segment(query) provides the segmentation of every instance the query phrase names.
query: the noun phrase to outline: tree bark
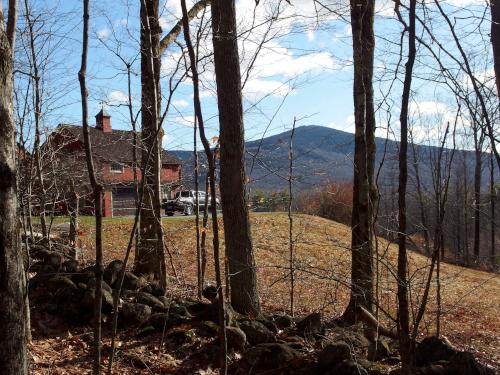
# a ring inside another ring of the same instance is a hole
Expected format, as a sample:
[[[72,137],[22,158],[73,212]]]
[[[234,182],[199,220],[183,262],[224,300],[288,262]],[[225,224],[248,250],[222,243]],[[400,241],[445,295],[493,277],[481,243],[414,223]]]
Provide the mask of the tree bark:
[[[165,36],[161,39],[159,49],[160,55],[164,53],[168,48],[177,38],[182,30],[183,26],[183,21],[181,18],[174,26]],[[191,9],[187,13],[188,22],[189,21],[196,17],[199,12],[207,7],[211,2],[211,0],[200,0],[193,5]]]
[[[70,220],[69,235],[69,239],[70,245],[74,251],[74,259],[78,260],[77,246],[78,230],[78,224],[79,202],[79,198],[74,185],[74,181],[71,179],[71,190],[69,193],[69,204],[68,204]]]
[[[293,140],[295,131],[296,119],[295,117],[294,120],[292,130],[290,135],[289,152],[289,163],[288,186],[288,191],[289,195],[288,204],[289,233],[289,246],[290,288],[290,313],[293,318],[294,316],[294,305],[295,283],[295,256],[294,252],[293,229],[293,219],[292,212],[293,192],[292,186],[293,178]]]
[[[146,0],[141,2],[140,14],[141,24],[141,80],[142,90],[141,113],[142,164],[144,172],[144,203],[141,209],[139,235],[139,244],[136,255],[134,268],[136,273],[144,275],[151,279],[159,280],[162,286],[166,288],[166,264],[163,237],[163,230],[161,222],[161,198],[160,194],[161,174],[161,146],[162,132],[158,130],[160,125],[158,118],[160,107],[160,68],[161,64],[159,50],[161,29],[159,23],[158,0]],[[148,150],[152,148],[151,161],[147,160]]]
[[[93,318],[94,330],[94,350],[93,375],[99,375],[101,372],[101,320],[103,265],[102,242],[102,219],[103,197],[103,186],[98,182],[93,161],[92,147],[90,141],[88,118],[88,102],[87,104],[88,93],[86,85],[86,76],[88,45],[89,13],[89,0],[84,0],[83,17],[83,37],[81,61],[81,67],[78,75],[80,86],[82,105],[82,118],[83,132],[87,169],[91,185],[93,189],[95,217],[95,229],[96,233],[95,241],[96,245],[95,266],[95,270],[96,288],[94,292],[94,314]]]
[[[410,0],[409,15],[409,27],[401,20],[408,32],[408,56],[405,68],[405,75],[403,85],[403,91],[401,103],[400,124],[399,177],[398,200],[398,257],[397,276],[398,286],[397,290],[398,304],[398,330],[403,374],[410,374],[413,366],[413,350],[410,338],[410,308],[408,299],[407,258],[406,237],[407,225],[407,216],[406,197],[408,173],[407,162],[408,136],[408,111],[413,70],[416,54],[416,34],[415,30],[416,0]]]
[[[0,373],[7,375],[23,375],[28,373],[27,364],[26,333],[26,305],[27,291],[21,251],[18,222],[17,185],[17,165],[16,160],[17,156],[16,131],[13,114],[13,59],[15,27],[17,9],[15,0],[10,0],[7,33],[4,29],[3,10],[0,6],[0,176],[0,240],[0,322],[2,329],[0,336]]]
[[[491,17],[492,21],[491,26],[491,40],[493,51],[494,68],[495,76],[495,80],[497,89],[497,93],[500,101],[500,0],[490,0],[491,12]]]
[[[352,323],[356,321],[360,306],[371,312],[372,310],[373,298],[372,224],[374,201],[376,197],[376,191],[373,179],[374,169],[375,145],[374,141],[375,119],[373,111],[373,91],[372,86],[374,42],[373,29],[373,3],[356,0],[350,0],[353,46],[354,72],[353,94],[355,113],[355,134],[353,203],[351,224],[352,230],[352,252],[351,293],[349,305],[343,315],[344,320]]]
[[[237,40],[235,4],[234,0],[214,0],[211,7],[215,72],[216,76],[220,132],[220,183],[225,241],[225,251],[230,273],[231,303],[237,312],[256,315],[260,313],[260,304],[257,289],[256,268],[251,237],[249,216],[246,192],[246,186],[244,134],[241,80]]]
[[[219,326],[218,332],[220,349],[220,373],[224,375],[227,373],[227,357],[226,314],[224,292],[222,285],[222,280],[220,262],[218,217],[216,207],[215,167],[215,154],[211,149],[207,138],[205,132],[203,117],[201,107],[199,91],[199,80],[197,68],[197,63],[193,48],[189,31],[188,15],[185,0],[181,0],[181,4],[183,15],[184,36],[188,50],[190,62],[190,68],[192,73],[193,91],[194,96],[193,98],[195,114],[199,126],[200,136],[205,152],[209,166],[210,195],[211,197],[211,210],[213,237],[214,266],[216,279]]]
[[[476,132],[474,136],[475,140],[475,159],[474,182],[474,202],[473,206],[474,216],[474,232],[473,247],[474,261],[477,262],[479,258],[480,252],[480,233],[481,211],[480,207],[481,197],[481,187],[482,167],[482,136],[477,133],[476,128],[474,131]],[[479,136],[481,139],[478,141]]]
[[[34,161],[36,169],[36,174],[39,186],[39,193],[38,191],[40,210],[40,222],[43,236],[51,246],[48,234],[45,211],[47,202],[46,201],[46,188],[45,190],[42,168],[42,158],[40,152],[40,125],[41,109],[40,80],[37,56],[35,46],[35,37],[33,27],[33,23],[30,16],[30,12],[27,0],[24,1],[25,9],[25,15],[28,26],[30,40],[29,45],[31,56],[32,74],[32,78],[34,82],[34,88],[35,92],[34,105],[35,132],[34,151]]]
[[[491,152],[490,157],[490,217],[490,233],[491,241],[490,245],[491,247],[490,254],[490,258],[491,264],[494,268],[496,265],[496,254],[495,239],[496,235],[495,230],[495,224],[496,226],[495,218],[496,214],[495,209],[496,194],[495,189],[494,167],[495,168],[493,159],[493,155]]]

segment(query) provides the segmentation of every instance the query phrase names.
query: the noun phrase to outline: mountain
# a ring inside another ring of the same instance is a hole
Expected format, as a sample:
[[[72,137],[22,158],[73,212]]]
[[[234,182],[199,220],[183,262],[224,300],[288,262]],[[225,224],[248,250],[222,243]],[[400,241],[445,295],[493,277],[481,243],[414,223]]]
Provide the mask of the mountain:
[[[354,134],[322,126],[303,126],[295,129],[293,141],[293,171],[294,189],[305,190],[331,181],[340,182],[347,182],[352,180],[353,172]],[[279,134],[270,136],[259,140],[246,142],[246,167],[252,189],[275,190],[282,190],[288,187],[289,162],[288,158],[291,130]],[[387,187],[397,186],[399,142],[376,137],[376,171],[382,163],[379,178],[379,183]],[[432,165],[439,151],[439,147],[429,146],[415,146],[415,151],[423,184],[428,186],[432,181]],[[470,151],[454,151],[445,148],[443,155],[443,163],[452,157],[455,171],[464,170],[464,160],[467,167],[467,173],[472,175],[472,168],[474,161],[474,153]],[[193,187],[193,151],[168,151],[183,160],[184,186]],[[206,166],[206,159],[203,152],[199,152],[200,165]],[[413,162],[413,153],[410,146],[409,163],[411,173]],[[487,171],[484,172],[483,184],[487,185]],[[200,186],[204,186],[203,178],[200,178]]]

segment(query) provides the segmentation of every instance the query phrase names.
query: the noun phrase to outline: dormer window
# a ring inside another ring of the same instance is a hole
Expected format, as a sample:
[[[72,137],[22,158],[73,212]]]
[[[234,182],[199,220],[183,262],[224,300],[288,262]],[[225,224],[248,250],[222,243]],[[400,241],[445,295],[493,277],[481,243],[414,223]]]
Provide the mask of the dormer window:
[[[110,166],[110,172],[113,173],[123,173],[123,165],[118,163],[112,163]]]

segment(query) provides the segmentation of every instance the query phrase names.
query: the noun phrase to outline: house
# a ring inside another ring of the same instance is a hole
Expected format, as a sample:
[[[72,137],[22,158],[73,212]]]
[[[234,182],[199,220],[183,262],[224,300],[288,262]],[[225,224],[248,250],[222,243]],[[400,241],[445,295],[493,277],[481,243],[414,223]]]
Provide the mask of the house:
[[[134,155],[134,131],[113,130],[111,124],[111,117],[106,111],[102,110],[96,116],[96,127],[89,127],[89,133],[95,169],[99,182],[104,186],[104,199],[103,216],[108,217],[135,214]],[[91,188],[88,176],[82,127],[77,125],[59,124],[51,134],[48,141],[44,145],[44,169],[46,174],[51,173],[56,181],[53,185],[59,185],[59,190],[67,190],[69,186],[76,186],[78,193],[84,200],[84,204],[80,203],[80,207],[89,207],[91,202]],[[168,198],[181,188],[182,167],[181,161],[162,149],[161,186],[162,198]],[[142,147],[139,133],[137,133],[136,153],[137,157],[136,173],[139,183],[141,178],[140,174]]]

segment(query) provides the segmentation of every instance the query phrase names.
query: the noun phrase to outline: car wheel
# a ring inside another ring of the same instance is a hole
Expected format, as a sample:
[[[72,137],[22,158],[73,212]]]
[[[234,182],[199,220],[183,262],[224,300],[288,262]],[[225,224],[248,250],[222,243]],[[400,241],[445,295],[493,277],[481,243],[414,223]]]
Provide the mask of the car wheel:
[[[166,212],[166,215],[169,216],[173,216],[174,214],[174,212]]]
[[[193,206],[191,205],[187,205],[184,210],[184,214],[187,216],[189,216],[193,214]]]

